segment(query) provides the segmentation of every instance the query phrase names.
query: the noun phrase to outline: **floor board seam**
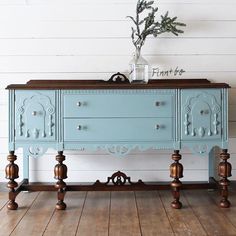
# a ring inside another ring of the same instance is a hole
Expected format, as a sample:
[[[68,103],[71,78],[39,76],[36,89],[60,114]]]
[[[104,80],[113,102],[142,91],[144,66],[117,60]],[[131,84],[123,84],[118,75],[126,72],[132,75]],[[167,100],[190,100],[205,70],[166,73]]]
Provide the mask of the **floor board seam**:
[[[157,192],[156,190],[156,196],[159,197],[160,200],[164,210],[167,218],[168,220],[174,236],[175,235],[177,234],[175,233],[172,225],[168,214],[164,204],[161,197],[158,190]]]
[[[141,236],[143,236],[143,234],[142,230],[140,217],[139,212],[139,207],[138,206],[136,193],[135,190],[133,193],[134,195],[136,207],[137,213],[139,224],[140,232]]]
[[[111,191],[110,193],[110,199],[109,208],[109,212],[108,225],[108,236],[110,235],[110,226],[111,212]]]
[[[84,199],[83,205],[82,206],[81,213],[79,217],[78,223],[76,228],[75,235],[76,236],[78,232],[80,223],[84,209],[85,203],[87,198],[88,192],[86,192]]]
[[[182,195],[184,196],[186,201],[188,204],[188,205],[192,211],[195,216],[198,220],[200,224],[205,232],[207,236],[210,236],[204,226],[199,218],[193,208],[188,200],[188,198],[186,196],[185,191],[182,191]]]
[[[235,229],[236,231],[236,226],[227,215],[227,213],[226,215],[224,211],[221,211],[221,212],[233,226]],[[218,205],[218,203],[215,198],[212,197],[209,193],[208,191],[207,193],[211,199],[215,202],[216,205]]]
[[[45,227],[44,232],[43,230],[42,236],[44,235],[47,229],[47,228],[51,221],[55,213],[56,209],[55,208],[52,212],[51,216],[48,222]]]
[[[39,193],[37,195],[29,206],[28,208],[18,222],[15,226],[14,228],[9,235],[9,236],[12,235],[12,234],[23,219],[30,209],[35,202],[38,197],[39,196],[41,192],[37,192]]]

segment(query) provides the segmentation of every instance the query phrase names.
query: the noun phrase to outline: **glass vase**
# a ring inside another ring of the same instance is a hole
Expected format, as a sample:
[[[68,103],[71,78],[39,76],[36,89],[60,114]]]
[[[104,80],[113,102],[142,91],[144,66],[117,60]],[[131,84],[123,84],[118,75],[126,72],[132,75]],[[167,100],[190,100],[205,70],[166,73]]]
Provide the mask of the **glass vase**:
[[[137,49],[132,59],[129,64],[130,68],[129,79],[131,83],[148,83],[149,75],[149,65],[147,61],[142,57],[140,49]]]

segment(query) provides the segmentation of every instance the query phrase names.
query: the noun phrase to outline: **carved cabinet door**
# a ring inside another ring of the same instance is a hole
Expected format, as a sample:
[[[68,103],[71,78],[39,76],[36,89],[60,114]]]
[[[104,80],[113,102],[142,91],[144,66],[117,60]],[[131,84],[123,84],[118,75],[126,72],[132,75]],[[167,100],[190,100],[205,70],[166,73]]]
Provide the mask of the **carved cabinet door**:
[[[38,140],[40,141],[55,140],[56,136],[55,129],[55,91],[22,91],[20,90],[15,92],[15,136],[16,140]]]
[[[193,140],[216,139],[214,138],[220,139],[222,132],[222,126],[221,117],[222,113],[221,104],[221,89],[202,89],[200,90],[182,90],[181,93],[181,136],[182,140]]]

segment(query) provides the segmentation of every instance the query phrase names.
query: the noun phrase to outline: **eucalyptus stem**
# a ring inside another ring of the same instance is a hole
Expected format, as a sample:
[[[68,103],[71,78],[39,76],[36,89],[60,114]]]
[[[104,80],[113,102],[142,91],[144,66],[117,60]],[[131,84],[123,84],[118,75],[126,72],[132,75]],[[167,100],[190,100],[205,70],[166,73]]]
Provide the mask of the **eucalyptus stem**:
[[[153,35],[155,37],[163,33],[168,32],[178,36],[178,34],[184,33],[184,31],[176,27],[181,27],[186,26],[186,24],[179,22],[176,21],[177,17],[172,18],[168,16],[168,12],[166,12],[164,16],[162,15],[161,14],[161,19],[157,22],[155,18],[158,11],[158,7],[153,7],[154,1],[139,0],[137,1],[136,10],[136,17],[128,16],[127,17],[131,19],[134,24],[134,27],[131,27],[132,33],[131,35],[132,41],[136,49],[140,51],[144,44],[146,39],[149,35]],[[147,12],[147,15],[143,18],[141,20],[141,13],[145,13],[143,12]]]

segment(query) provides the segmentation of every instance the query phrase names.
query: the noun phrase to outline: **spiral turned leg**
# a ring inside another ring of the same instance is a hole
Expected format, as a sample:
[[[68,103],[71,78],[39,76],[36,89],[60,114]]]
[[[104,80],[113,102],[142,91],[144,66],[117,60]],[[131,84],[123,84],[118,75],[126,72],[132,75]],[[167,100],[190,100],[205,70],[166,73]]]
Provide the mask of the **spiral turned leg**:
[[[227,154],[227,149],[223,149],[221,154],[220,155],[221,160],[223,160],[219,163],[218,170],[218,174],[221,178],[219,182],[219,184],[221,187],[221,196],[222,198],[220,202],[220,207],[225,208],[229,208],[230,206],[230,202],[228,199],[228,187],[230,183],[229,179],[227,178],[231,176],[232,167],[228,160],[230,158],[230,154],[228,152]]]
[[[64,210],[66,209],[66,205],[64,202],[65,192],[66,188],[66,184],[63,180],[67,178],[67,167],[64,163],[63,165],[63,161],[65,161],[65,156],[64,156],[62,151],[60,151],[56,157],[56,159],[59,163],[55,166],[54,171],[55,178],[54,176],[54,178],[58,180],[55,185],[55,187],[58,191],[58,201],[56,205],[56,209],[60,210]]]
[[[9,179],[7,186],[10,189],[9,194],[9,202],[7,206],[8,209],[11,210],[15,210],[18,208],[18,204],[15,201],[16,195],[15,189],[18,185],[16,181],[15,183],[15,179],[19,178],[18,174],[19,170],[18,165],[13,162],[16,161],[17,157],[18,156],[14,155],[14,151],[10,151],[9,155],[8,155],[7,159],[10,163],[6,166],[5,171],[6,175],[6,179]]]
[[[175,209],[179,209],[182,207],[182,203],[179,201],[180,197],[180,189],[182,185],[182,183],[179,179],[183,177],[183,165],[179,163],[179,160],[181,160],[181,155],[179,154],[179,150],[175,150],[173,155],[172,156],[172,160],[173,158],[174,162],[170,167],[170,177],[174,178],[174,179],[171,184],[173,197],[174,197],[174,201],[171,204],[171,206]]]

